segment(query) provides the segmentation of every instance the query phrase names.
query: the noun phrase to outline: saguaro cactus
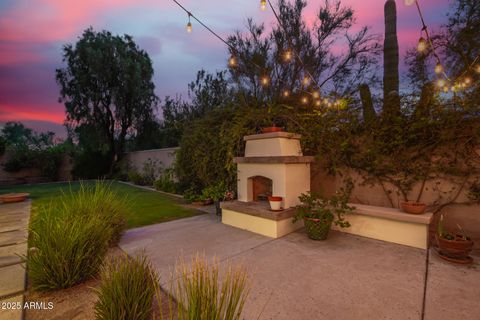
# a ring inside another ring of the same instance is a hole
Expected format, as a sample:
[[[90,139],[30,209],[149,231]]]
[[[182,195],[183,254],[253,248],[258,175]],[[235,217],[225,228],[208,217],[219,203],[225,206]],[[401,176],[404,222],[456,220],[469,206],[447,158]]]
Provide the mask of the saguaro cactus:
[[[400,113],[399,83],[399,73],[398,69],[399,65],[399,56],[396,23],[396,4],[394,0],[387,0],[384,7],[385,23],[384,56],[383,96],[384,96],[382,116],[387,119],[397,115]],[[363,109],[363,114],[366,122],[371,122],[376,116],[373,108],[370,90],[367,84],[363,84],[359,87]]]
[[[387,0],[384,7],[385,25],[384,52],[384,75],[383,80],[384,102],[383,112],[385,116],[397,115],[400,111],[399,86],[399,55],[397,35],[396,24],[397,20],[396,13],[396,4],[394,0]]]

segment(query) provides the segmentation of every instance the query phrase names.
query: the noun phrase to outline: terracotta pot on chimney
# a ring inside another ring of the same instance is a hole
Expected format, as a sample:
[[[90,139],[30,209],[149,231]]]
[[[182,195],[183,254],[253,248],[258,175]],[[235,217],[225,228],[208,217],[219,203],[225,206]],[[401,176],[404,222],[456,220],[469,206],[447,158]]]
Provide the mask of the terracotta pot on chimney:
[[[282,206],[282,202],[283,198],[278,196],[268,196],[269,204],[270,202],[270,207],[272,211],[279,211],[283,210]]]

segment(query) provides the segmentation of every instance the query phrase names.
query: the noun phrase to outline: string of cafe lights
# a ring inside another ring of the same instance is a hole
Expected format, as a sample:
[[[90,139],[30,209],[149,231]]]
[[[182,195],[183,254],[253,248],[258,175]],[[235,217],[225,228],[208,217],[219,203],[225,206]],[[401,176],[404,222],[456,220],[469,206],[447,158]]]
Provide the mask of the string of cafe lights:
[[[192,19],[199,23],[204,28],[227,46],[233,53],[228,60],[228,64],[230,68],[235,68],[237,65],[237,58],[241,55],[235,48],[190,11],[176,0],[172,0],[174,3],[187,13],[188,21],[186,25],[186,31],[191,34],[193,30]],[[300,103],[306,105],[311,101],[315,106],[319,107],[323,105],[329,107],[338,106],[342,103],[338,99],[332,100],[326,97],[322,99],[319,88],[311,91],[300,88],[298,90],[304,94],[300,98]],[[283,59],[285,63],[290,63],[295,57],[301,65],[305,75],[301,82],[303,86],[308,87],[313,82],[317,88],[319,87],[316,80],[306,68],[299,54],[290,48],[287,48],[283,53]],[[244,59],[260,70],[260,74],[264,74],[259,77],[260,83],[263,87],[267,87],[270,84],[271,80],[265,69],[253,61],[246,59]],[[285,30],[274,8],[269,0],[268,2],[281,28]],[[286,99],[290,97],[292,93],[287,88],[281,91],[281,96]],[[267,8],[267,0],[260,0],[260,9],[264,12]],[[281,79],[277,79],[278,82],[282,83]]]
[[[446,93],[450,92],[454,93],[468,87],[472,84],[473,80],[471,75],[475,73],[480,74],[480,56],[477,56],[459,76],[454,81],[448,76],[434,45],[427,26],[418,0],[405,0],[405,4],[408,6],[415,5],[419,14],[422,25],[421,34],[417,46],[417,52],[423,53],[430,48],[436,61],[434,71],[437,76],[437,80],[436,84],[438,88]],[[426,39],[422,36],[425,34]]]

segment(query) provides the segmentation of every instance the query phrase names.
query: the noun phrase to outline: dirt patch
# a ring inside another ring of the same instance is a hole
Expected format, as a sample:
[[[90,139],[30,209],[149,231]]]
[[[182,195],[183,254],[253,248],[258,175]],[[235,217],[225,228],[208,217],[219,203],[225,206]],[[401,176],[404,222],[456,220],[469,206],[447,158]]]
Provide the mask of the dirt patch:
[[[46,292],[34,292],[30,286],[29,287],[25,297],[25,301],[32,302],[43,302],[44,309],[25,309],[25,320],[62,320],[66,319],[79,320],[88,320],[95,319],[94,306],[97,300],[97,296],[94,289],[100,285],[100,278],[94,278],[71,288]],[[168,297],[166,293],[162,291],[161,296],[162,305],[160,309],[155,298],[153,305],[153,309],[154,319],[160,319],[160,311],[164,316],[168,315],[169,309]],[[120,248],[116,247],[110,249],[107,255],[107,259],[115,257],[125,253]],[[48,309],[49,302],[53,303],[53,308]],[[176,305],[174,305],[172,310],[176,310]]]

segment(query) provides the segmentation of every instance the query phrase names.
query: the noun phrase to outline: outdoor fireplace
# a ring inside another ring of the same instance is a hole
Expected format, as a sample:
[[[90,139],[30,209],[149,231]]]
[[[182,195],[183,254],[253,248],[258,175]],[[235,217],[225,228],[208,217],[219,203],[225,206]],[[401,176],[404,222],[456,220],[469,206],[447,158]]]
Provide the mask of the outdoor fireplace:
[[[282,196],[284,208],[291,208],[299,203],[298,198],[301,194],[310,190],[310,164],[313,160],[313,157],[303,156],[300,144],[301,135],[285,132],[274,132],[247,136],[243,137],[246,142],[245,156],[234,158],[237,165],[237,181],[238,200],[245,202],[264,200],[264,195]]]
[[[298,221],[293,225],[292,218],[295,213],[294,207],[300,203],[298,198],[303,193],[310,191],[310,164],[314,158],[310,156],[303,156],[300,144],[301,135],[285,132],[268,133],[245,136],[246,145],[244,157],[238,157],[233,160],[237,163],[237,189],[238,201],[222,202],[222,223],[271,237],[277,238],[294,231],[302,226],[302,221]],[[270,210],[269,204],[266,200],[269,195],[282,197],[283,201],[282,206],[285,210],[276,212]]]

